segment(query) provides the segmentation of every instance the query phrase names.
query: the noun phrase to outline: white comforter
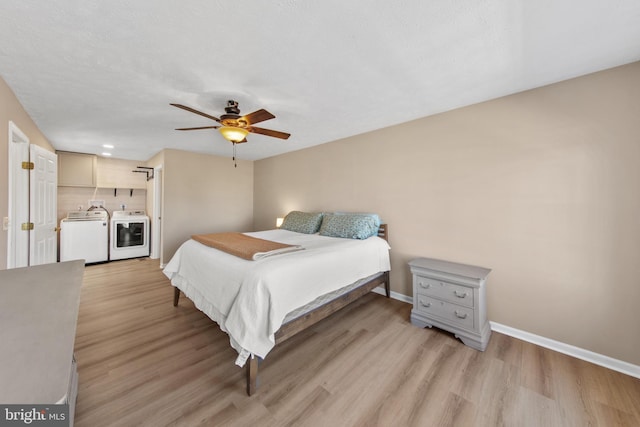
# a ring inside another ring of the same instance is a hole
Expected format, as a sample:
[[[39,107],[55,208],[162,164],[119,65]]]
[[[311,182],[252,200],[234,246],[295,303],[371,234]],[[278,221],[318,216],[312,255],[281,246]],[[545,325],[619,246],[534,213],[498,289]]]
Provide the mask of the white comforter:
[[[385,240],[378,237],[361,240],[346,239],[304,234],[279,229],[245,234],[262,239],[303,246],[304,250],[270,257],[255,261],[248,261],[191,240],[184,243],[163,270],[172,283],[191,299],[198,308],[219,324],[222,330],[229,334],[231,345],[240,353],[235,363],[242,367],[251,354],[264,358],[275,344],[274,334],[280,327],[287,313],[312,301],[319,296],[328,293],[379,272],[390,270],[389,246]]]

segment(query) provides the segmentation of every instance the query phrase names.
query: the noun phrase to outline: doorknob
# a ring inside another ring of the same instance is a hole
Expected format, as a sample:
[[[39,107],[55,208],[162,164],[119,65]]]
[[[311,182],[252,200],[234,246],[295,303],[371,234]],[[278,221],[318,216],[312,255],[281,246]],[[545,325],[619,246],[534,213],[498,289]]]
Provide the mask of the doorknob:
[[[55,227],[54,230],[54,232],[58,232],[62,229],[59,227]]]

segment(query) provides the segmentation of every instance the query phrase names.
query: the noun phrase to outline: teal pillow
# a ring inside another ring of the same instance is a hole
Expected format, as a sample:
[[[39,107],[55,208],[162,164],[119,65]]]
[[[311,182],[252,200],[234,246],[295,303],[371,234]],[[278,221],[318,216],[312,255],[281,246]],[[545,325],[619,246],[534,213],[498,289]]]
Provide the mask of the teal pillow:
[[[298,211],[291,211],[286,215],[280,228],[291,231],[308,234],[313,234],[318,232],[322,221],[323,215],[322,213],[309,213]]]
[[[379,226],[371,215],[347,214],[325,214],[320,229],[320,235],[331,237],[335,237],[357,239],[365,239],[369,237],[377,235]]]
[[[334,215],[357,215],[370,216],[374,220],[377,227],[378,227],[378,229],[382,222],[378,214],[373,213],[357,212],[333,212]]]

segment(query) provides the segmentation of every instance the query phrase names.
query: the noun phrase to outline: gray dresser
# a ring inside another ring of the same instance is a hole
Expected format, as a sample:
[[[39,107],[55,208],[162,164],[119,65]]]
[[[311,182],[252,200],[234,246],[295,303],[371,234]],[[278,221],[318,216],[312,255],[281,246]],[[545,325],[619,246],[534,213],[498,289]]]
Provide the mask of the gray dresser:
[[[427,258],[418,258],[409,262],[413,278],[413,308],[411,314],[411,321],[413,325],[421,327],[430,327],[434,326],[453,333],[465,344],[480,351],[484,351],[489,341],[491,331],[486,312],[486,279],[491,270],[486,268]]]

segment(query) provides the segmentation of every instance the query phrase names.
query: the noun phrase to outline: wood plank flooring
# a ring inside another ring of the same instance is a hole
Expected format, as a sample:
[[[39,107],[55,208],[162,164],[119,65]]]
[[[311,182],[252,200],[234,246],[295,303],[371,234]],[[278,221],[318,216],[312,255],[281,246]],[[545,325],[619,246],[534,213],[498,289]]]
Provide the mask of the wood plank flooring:
[[[76,413],[76,426],[304,426],[640,426],[640,380],[494,332],[485,353],[470,349],[444,331],[416,328],[409,323],[410,305],[372,293],[275,348],[260,366],[261,386],[253,397],[246,396],[244,370],[233,365],[237,353],[229,346],[227,335],[183,296],[178,307],[172,307],[173,290],[155,260],[133,259],[86,267],[77,329],[76,346],[80,382]]]

